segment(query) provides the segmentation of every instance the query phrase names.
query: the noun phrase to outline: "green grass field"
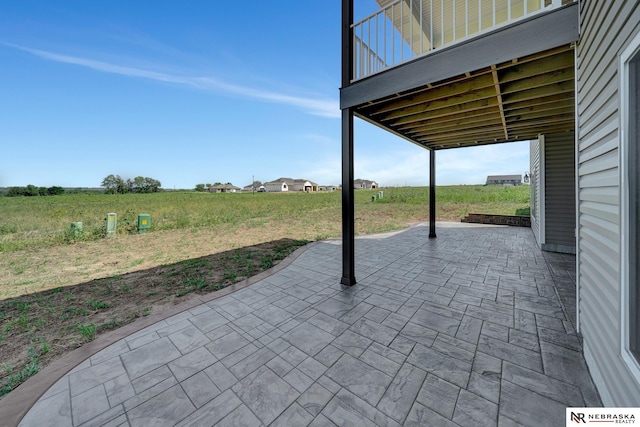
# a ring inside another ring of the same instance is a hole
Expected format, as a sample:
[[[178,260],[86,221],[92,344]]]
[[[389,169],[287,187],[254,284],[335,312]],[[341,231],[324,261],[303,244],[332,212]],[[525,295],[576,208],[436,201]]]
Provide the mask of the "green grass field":
[[[241,224],[249,227],[293,218],[313,223],[318,219],[341,222],[341,192],[307,194],[303,193],[258,193],[216,194],[189,192],[169,192],[150,194],[104,195],[81,194],[46,197],[0,197],[0,252],[10,252],[39,247],[48,247],[72,242],[76,240],[89,241],[104,238],[107,212],[118,213],[118,234],[136,233],[137,214],[145,213],[151,215],[151,231],[201,228],[231,227]],[[517,209],[528,208],[530,187],[470,186],[444,186],[437,188],[437,219],[458,221],[468,213],[515,214]],[[390,218],[386,221],[368,221],[358,224],[358,234],[385,231],[402,226],[410,218],[423,216],[423,220],[427,220],[428,204],[428,187],[382,189],[384,197],[372,203],[371,198],[377,191],[355,191],[356,216]],[[68,228],[73,221],[83,222],[83,235],[78,239],[73,239]],[[335,233],[320,232],[316,238],[336,237]]]

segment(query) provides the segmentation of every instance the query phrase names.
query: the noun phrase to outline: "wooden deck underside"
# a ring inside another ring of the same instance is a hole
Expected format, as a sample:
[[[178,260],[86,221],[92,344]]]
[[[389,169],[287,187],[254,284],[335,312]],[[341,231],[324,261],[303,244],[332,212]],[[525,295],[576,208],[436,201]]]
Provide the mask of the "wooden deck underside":
[[[428,149],[442,149],[536,139],[540,133],[554,133],[570,131],[575,128],[575,98],[574,47],[570,44],[488,67],[358,106],[353,110],[356,116],[373,123]]]

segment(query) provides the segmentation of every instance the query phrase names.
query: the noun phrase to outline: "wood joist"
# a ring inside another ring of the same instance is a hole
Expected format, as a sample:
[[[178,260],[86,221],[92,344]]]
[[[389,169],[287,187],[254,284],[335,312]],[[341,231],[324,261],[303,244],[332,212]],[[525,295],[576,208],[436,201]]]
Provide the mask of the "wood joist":
[[[541,133],[572,131],[575,124],[575,96],[574,55],[573,46],[567,45],[495,65],[390,97],[372,101],[355,109],[357,115],[429,149],[440,149],[534,139]]]

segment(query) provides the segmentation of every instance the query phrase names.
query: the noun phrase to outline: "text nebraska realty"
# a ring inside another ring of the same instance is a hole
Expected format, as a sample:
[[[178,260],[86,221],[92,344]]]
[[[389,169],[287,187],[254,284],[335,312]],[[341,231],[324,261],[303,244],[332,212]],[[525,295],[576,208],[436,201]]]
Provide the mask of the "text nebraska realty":
[[[624,413],[617,414],[601,413],[600,414],[596,413],[592,414],[576,413],[572,412],[571,420],[578,424],[591,422],[625,424],[635,424],[636,419],[634,414]],[[586,414],[586,420],[584,419]]]

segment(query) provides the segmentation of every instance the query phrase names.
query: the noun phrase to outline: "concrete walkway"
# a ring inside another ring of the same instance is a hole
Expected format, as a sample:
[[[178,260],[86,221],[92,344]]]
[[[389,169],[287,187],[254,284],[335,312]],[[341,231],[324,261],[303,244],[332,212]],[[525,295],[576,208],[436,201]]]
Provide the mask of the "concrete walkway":
[[[574,329],[574,257],[542,253],[535,245],[531,229],[450,224],[438,224],[438,239],[428,239],[428,226],[418,226],[399,233],[356,239],[357,285],[351,288],[340,286],[341,245],[334,241],[320,242],[306,249],[285,268],[245,288],[161,320],[98,351],[54,383],[23,418],[20,426],[307,426],[394,426],[401,425],[465,426],[564,425],[566,406],[601,406],[581,352],[581,342]]]

